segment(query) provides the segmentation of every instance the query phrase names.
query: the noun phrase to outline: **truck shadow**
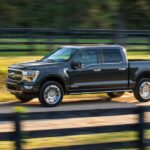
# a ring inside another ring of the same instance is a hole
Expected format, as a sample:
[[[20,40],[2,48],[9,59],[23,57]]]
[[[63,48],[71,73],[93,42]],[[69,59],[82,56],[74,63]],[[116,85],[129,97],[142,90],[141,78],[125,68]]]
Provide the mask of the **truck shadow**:
[[[82,99],[77,98],[79,99],[72,99],[74,100],[68,99],[64,99],[62,103],[58,106],[56,107],[72,106],[83,105],[81,106],[85,105],[89,105],[89,106],[93,104],[103,104],[101,105],[105,104],[107,105],[108,104],[110,105],[113,104],[111,105],[116,104],[121,104],[121,105],[125,104],[132,105],[141,104],[141,103],[133,101],[134,102],[130,101],[131,102],[127,101],[123,101],[119,100],[120,101],[115,100],[115,101],[112,99],[108,97],[99,97],[101,98],[91,99],[92,98],[88,99],[89,98],[85,99],[80,98]],[[18,101],[11,102],[5,103],[0,103],[0,107],[7,106],[13,107],[18,106],[33,107],[39,107],[43,108],[42,107],[37,99],[35,99],[27,103],[22,103]]]

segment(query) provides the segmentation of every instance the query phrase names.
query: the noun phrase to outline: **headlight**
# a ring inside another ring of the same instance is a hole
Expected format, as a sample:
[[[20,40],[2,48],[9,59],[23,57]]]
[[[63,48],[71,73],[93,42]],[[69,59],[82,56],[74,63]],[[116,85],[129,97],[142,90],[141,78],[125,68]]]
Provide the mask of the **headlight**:
[[[27,81],[28,82],[35,82],[37,78],[38,77],[40,72],[38,71],[22,71],[23,76],[23,80]]]

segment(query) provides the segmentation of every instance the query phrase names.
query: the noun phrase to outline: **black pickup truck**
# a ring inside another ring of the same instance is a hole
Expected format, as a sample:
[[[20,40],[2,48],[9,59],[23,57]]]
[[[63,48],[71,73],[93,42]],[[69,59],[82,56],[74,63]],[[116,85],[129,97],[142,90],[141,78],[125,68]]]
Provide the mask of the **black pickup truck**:
[[[100,92],[105,92],[112,98],[121,96],[125,91],[133,92],[137,100],[141,102],[150,101],[150,61],[146,60],[127,60],[125,48],[121,46],[117,45],[101,45],[99,46],[65,46],[58,49],[54,51],[40,60],[36,61],[17,64],[11,65],[8,69],[8,76],[6,85],[8,90],[17,97],[20,101],[25,102],[29,101],[34,98],[38,97],[41,104],[45,106],[57,106],[62,100],[64,95],[69,94],[91,93]]]

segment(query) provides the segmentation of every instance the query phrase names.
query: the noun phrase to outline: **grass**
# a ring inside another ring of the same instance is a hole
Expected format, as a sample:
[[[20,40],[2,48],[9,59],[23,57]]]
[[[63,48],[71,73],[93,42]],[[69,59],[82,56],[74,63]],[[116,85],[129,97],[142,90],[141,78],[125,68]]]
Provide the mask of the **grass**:
[[[72,136],[60,137],[50,138],[38,139],[34,139],[28,140],[28,142],[25,146],[25,148],[35,148],[40,147],[42,148],[41,144],[45,141],[44,144],[45,147],[51,147],[68,146],[75,145],[90,144],[106,142],[124,141],[135,140],[136,138],[136,133],[134,132],[126,132],[122,133],[106,134],[92,134],[82,135]]]
[[[78,145],[93,144],[100,143],[126,141],[133,141],[138,139],[138,133],[134,131],[128,131],[126,132],[103,133],[93,134],[86,134],[70,136],[54,137],[41,138],[37,138],[25,140],[25,144],[23,144],[23,148],[26,149],[31,149],[51,147],[60,147],[65,146]],[[10,150],[14,149],[14,144],[13,142],[3,141],[1,142],[0,143],[0,149]],[[146,137],[147,139],[150,138],[150,131],[146,130]],[[147,147],[147,150],[150,150],[150,147]],[[132,150],[136,150],[136,148],[132,148]],[[93,148],[93,150],[97,150],[95,149]]]
[[[9,52],[9,55],[14,56],[24,56],[33,55],[31,56],[38,55],[44,55],[49,51],[56,48],[56,47],[60,46],[60,44],[56,45],[40,44],[39,45],[38,42],[62,42],[66,43],[70,42],[70,44],[74,44],[72,43],[77,42],[85,43],[83,42],[90,43],[98,43],[96,44],[105,43],[116,43],[115,39],[114,38],[110,39],[101,38],[97,39],[70,39],[63,37],[65,38],[48,39],[50,38],[34,38],[30,39],[24,38],[8,38],[0,39],[0,42],[6,42],[6,43],[0,44],[0,51],[3,50],[8,49],[12,50],[14,49],[18,51],[17,53],[13,52]],[[133,37],[135,38],[127,38],[125,39],[127,43],[147,43],[149,42],[147,38],[137,38]],[[145,49],[149,50],[149,46],[147,45],[143,46],[137,45],[139,46],[134,45],[135,46],[131,45],[125,47],[130,50],[140,50]],[[20,52],[21,49],[34,49],[37,51],[27,52]],[[7,56],[8,54],[7,52],[0,52],[0,56]],[[16,44],[7,44],[7,41],[8,42],[19,42]],[[27,42],[37,42],[37,43],[33,44],[32,45]],[[26,42],[27,43],[20,43],[22,42]]]
[[[135,132],[118,132],[116,133],[112,133],[94,134],[87,134],[72,136],[55,137],[43,138],[38,138],[26,140],[26,144],[24,144],[23,148],[26,149],[38,148],[49,147],[58,147],[65,146],[78,145],[91,144],[98,143],[109,142],[126,141],[137,140],[137,133]],[[7,142],[8,141],[4,142],[0,142],[0,149],[11,150],[13,146],[13,143],[11,142]]]

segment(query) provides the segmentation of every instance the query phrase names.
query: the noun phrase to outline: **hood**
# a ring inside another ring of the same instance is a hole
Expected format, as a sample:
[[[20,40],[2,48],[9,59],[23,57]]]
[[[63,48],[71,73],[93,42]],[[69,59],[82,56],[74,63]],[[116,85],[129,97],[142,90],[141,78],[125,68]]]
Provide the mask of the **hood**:
[[[40,69],[41,66],[42,68],[45,67],[49,66],[50,67],[57,67],[59,63],[60,64],[61,63],[54,62],[50,62],[36,61],[29,61],[31,62],[26,62],[15,64],[9,66],[9,68],[20,69]]]

